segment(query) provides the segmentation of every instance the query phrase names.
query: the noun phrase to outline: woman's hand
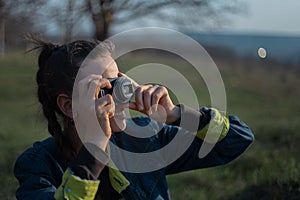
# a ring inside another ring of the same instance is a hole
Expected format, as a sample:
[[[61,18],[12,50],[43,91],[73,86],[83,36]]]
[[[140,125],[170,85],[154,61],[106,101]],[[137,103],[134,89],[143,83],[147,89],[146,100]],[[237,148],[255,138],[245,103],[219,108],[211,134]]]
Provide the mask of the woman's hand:
[[[176,107],[171,100],[167,90],[164,86],[154,85],[143,85],[136,88],[135,93],[135,102],[131,102],[129,105],[129,108],[139,111],[158,121],[165,122],[169,124],[173,123],[174,122],[180,118],[180,111],[179,107]]]
[[[106,95],[100,98],[98,98],[99,90],[100,92],[101,88],[110,88],[112,87],[108,79],[104,78],[99,80],[95,94],[95,108],[98,121],[100,125],[106,136],[106,137],[110,138],[110,137],[112,133],[111,129],[110,122],[109,120],[114,116],[115,110],[115,104],[111,95],[110,94],[106,94]]]
[[[106,95],[100,98],[98,98],[99,91],[103,88],[111,88],[112,86],[108,80],[99,75],[90,75],[79,82],[79,106],[80,112],[78,117],[80,125],[84,127],[81,131],[84,135],[82,138],[83,142],[93,143],[105,150],[112,133],[109,120],[111,118],[114,116],[115,109],[115,105],[111,95]],[[97,119],[95,116],[96,113]]]
[[[161,122],[165,122],[169,124],[174,122],[180,118],[180,108],[174,105],[170,98],[167,90],[164,86],[156,85],[139,85],[133,81],[136,89],[135,92],[135,102],[129,102],[129,108],[143,113],[156,120]],[[119,76],[126,76],[125,74],[119,73]]]

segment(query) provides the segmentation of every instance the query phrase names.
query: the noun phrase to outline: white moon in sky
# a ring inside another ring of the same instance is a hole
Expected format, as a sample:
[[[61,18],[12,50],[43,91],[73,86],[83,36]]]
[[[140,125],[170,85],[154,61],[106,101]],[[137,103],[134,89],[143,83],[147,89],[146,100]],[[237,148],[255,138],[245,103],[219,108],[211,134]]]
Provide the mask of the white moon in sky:
[[[258,51],[258,56],[261,58],[266,58],[267,54],[266,49],[264,48],[259,48]]]

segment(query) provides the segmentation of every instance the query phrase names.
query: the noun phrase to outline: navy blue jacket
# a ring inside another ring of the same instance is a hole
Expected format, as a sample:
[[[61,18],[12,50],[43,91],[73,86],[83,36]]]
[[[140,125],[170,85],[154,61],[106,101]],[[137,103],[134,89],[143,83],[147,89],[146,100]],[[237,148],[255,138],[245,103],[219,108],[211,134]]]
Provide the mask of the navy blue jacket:
[[[125,133],[126,131],[112,135],[110,139],[111,142],[122,149],[138,153],[153,152],[170,144],[177,134],[182,134],[182,138],[187,137],[193,137],[192,141],[186,150],[171,163],[165,163],[161,162],[165,155],[163,155],[157,160],[149,160],[150,163],[157,162],[160,167],[153,171],[137,173],[129,172],[121,172],[129,182],[129,186],[120,193],[120,197],[127,199],[170,199],[166,178],[166,175],[173,174],[185,171],[210,167],[225,164],[234,159],[244,152],[253,141],[254,137],[248,126],[235,116],[228,116],[227,119],[229,123],[228,129],[222,139],[216,143],[212,150],[203,158],[199,158],[199,152],[200,148],[204,143],[202,137],[196,137],[190,132],[185,136],[186,132],[184,128],[174,125],[161,124],[154,121],[156,128],[152,126],[154,131],[157,127],[158,132],[149,137],[139,138]],[[14,173],[20,184],[17,190],[16,195],[18,199],[54,199],[54,194],[59,186],[62,184],[62,178],[69,164],[65,159],[63,154],[55,144],[54,138],[50,137],[48,139],[36,143],[22,154],[17,160],[15,166]],[[128,123],[134,123],[142,127],[154,122],[146,117],[139,117]],[[202,111],[210,116],[210,124],[213,118],[212,110],[204,108]],[[127,159],[118,154],[114,159]],[[145,165],[145,163],[140,163],[137,159],[136,166]],[[112,150],[112,154],[116,155],[119,152]],[[102,183],[101,176],[99,176],[100,182]]]

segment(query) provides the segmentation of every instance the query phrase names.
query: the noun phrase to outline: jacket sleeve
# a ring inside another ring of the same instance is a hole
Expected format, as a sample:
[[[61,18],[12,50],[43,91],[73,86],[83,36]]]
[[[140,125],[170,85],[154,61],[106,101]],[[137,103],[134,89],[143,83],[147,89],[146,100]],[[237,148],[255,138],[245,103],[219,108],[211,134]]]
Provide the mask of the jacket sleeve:
[[[228,116],[224,113],[212,108],[210,109],[204,107],[197,111],[181,104],[181,116],[185,116],[189,121],[198,122],[198,130],[188,130],[191,126],[178,128],[178,126],[185,126],[189,122],[184,123],[176,122],[171,126],[166,125],[161,140],[164,145],[170,142],[169,140],[175,137],[176,134],[180,134],[180,129],[186,129],[191,133],[195,133],[195,136],[191,144],[181,156],[172,163],[166,167],[166,174],[172,174],[184,171],[196,169],[204,168],[226,164],[241,155],[250,145],[254,141],[254,137],[249,127],[236,116]],[[202,157],[199,156],[199,152],[202,145],[210,145],[214,145],[210,152],[206,156]]]
[[[81,148],[77,158],[70,165],[62,176],[62,173],[58,174],[53,168],[54,162],[50,162],[53,158],[43,154],[43,156],[32,148],[21,155],[17,160],[15,164],[14,173],[19,182],[19,187],[17,190],[16,195],[17,199],[27,200],[36,199],[58,199],[56,200],[65,199],[71,200],[80,199],[94,199],[97,192],[100,181],[97,179],[101,171],[105,166],[87,152],[86,148]],[[86,162],[90,164],[82,164]],[[98,153],[105,154],[99,151]]]
[[[16,198],[24,200],[39,199],[45,199],[47,200],[54,199],[54,194],[56,190],[56,185],[58,184],[55,179],[52,175],[50,170],[48,166],[40,159],[38,153],[31,148],[22,154],[17,160],[15,164],[14,171],[15,176],[19,182],[19,187],[16,192]]]

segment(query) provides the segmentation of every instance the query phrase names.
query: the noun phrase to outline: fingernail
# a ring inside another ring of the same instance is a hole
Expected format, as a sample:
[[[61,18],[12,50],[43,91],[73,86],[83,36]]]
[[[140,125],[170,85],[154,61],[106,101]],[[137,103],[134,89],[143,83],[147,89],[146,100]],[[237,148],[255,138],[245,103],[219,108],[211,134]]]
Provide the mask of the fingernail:
[[[152,110],[151,107],[148,111],[148,115],[152,115]]]
[[[145,110],[144,109],[143,105],[139,105],[139,109],[141,110]]]

